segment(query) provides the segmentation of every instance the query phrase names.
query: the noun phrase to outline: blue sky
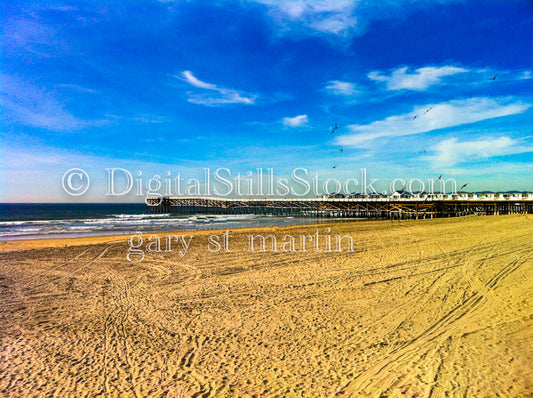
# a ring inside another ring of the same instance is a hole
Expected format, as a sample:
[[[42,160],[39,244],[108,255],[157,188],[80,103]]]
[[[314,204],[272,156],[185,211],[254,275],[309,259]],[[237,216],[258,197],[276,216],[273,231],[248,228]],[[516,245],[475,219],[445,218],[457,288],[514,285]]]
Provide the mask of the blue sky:
[[[421,1],[269,0],[169,1],[143,0],[134,2],[75,1],[3,2],[0,6],[1,46],[0,71],[1,152],[0,169],[2,202],[48,202],[75,200],[60,189],[63,172],[72,167],[84,168],[91,177],[91,189],[79,201],[105,201],[106,168],[119,167],[148,176],[169,171],[189,177],[201,176],[202,168],[228,167],[234,175],[258,168],[274,168],[276,175],[285,176],[299,166],[322,176],[342,179],[357,176],[363,167],[371,177],[387,182],[395,178],[434,178],[442,173],[473,190],[533,190],[533,3],[529,1]]]

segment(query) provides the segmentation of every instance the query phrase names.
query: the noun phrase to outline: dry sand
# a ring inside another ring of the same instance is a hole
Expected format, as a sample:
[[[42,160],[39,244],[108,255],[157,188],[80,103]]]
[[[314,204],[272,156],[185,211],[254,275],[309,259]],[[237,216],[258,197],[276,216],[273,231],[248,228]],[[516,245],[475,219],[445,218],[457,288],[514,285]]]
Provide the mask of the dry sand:
[[[248,253],[246,236],[251,230],[232,231],[230,253],[210,253],[206,249],[209,232],[197,233],[183,259],[177,252],[148,255],[142,263],[128,263],[125,237],[109,237],[0,243],[1,335],[1,394],[7,397],[43,396],[58,397],[112,396],[162,397],[275,397],[389,396],[424,397],[510,397],[533,396],[533,217],[516,215],[435,220],[355,222],[330,224],[331,234],[351,234],[356,252],[324,253]],[[316,225],[267,230],[279,236],[315,233]]]

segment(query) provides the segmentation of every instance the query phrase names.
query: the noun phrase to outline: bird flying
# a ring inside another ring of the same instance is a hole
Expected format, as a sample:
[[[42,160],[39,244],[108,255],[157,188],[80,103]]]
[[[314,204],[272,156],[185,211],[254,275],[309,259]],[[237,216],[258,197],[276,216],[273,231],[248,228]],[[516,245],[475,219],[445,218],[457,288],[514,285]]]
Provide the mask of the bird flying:
[[[499,75],[501,73],[497,73],[495,76],[490,79],[491,80],[496,80],[496,79]]]
[[[469,184],[467,183],[463,185],[462,185],[460,189],[461,190],[467,186]]]

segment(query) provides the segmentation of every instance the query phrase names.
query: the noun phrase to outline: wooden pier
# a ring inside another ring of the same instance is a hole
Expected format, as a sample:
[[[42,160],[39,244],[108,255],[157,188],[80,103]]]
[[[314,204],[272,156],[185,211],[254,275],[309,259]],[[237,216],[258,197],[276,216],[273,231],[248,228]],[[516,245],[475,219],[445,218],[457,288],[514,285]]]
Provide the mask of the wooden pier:
[[[209,197],[167,197],[161,198],[151,197],[147,199],[148,211],[152,213],[166,213],[228,215],[243,214],[312,217],[394,219],[412,219],[454,217],[468,215],[533,214],[533,193],[523,194],[490,194],[478,195],[474,194],[454,195],[441,194],[431,195],[399,195],[338,198],[334,197],[312,198],[292,198],[232,199]]]

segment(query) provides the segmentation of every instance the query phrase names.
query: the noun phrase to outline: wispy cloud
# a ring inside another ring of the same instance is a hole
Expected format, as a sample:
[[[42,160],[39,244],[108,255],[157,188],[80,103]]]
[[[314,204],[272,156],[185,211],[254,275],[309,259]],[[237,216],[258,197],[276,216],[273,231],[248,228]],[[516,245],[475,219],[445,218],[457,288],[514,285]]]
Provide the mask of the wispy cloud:
[[[169,118],[161,116],[148,114],[137,114],[132,117],[131,118],[132,121],[141,123],[152,124],[159,124],[164,123],[169,121]]]
[[[250,105],[255,103],[256,96],[249,93],[217,86],[215,84],[204,82],[195,77],[190,71],[184,71],[178,77],[194,87],[209,91],[209,94],[189,92],[189,102],[201,105],[210,106],[216,106],[232,104],[245,104]]]
[[[291,127],[299,127],[304,125],[308,123],[308,116],[306,115],[297,115],[299,116],[291,117],[284,117],[282,121],[284,126]]]
[[[378,20],[400,18],[417,9],[428,6],[428,2],[423,0],[384,0],[377,2],[358,0],[248,0],[248,2],[261,4],[267,8],[269,17],[273,23],[275,32],[280,35],[290,34],[311,35],[321,34],[339,38],[347,38],[364,33],[369,21]],[[440,6],[444,3],[453,2],[459,0],[438,0]]]
[[[300,29],[342,36],[348,34],[357,25],[357,17],[353,14],[358,1],[348,0],[310,0],[306,1],[298,0],[250,0],[268,7],[270,16],[275,23],[280,27],[282,32],[296,29]]]
[[[109,123],[109,120],[82,119],[74,116],[63,104],[43,88],[38,88],[26,81],[6,75],[1,75],[2,82],[0,92],[0,107],[5,110],[5,117],[8,122],[16,122],[28,126],[42,128],[55,131],[69,131],[82,129],[87,127],[104,125]]]
[[[84,94],[90,94],[95,92],[95,90],[94,89],[75,84],[56,84],[55,87],[61,89],[68,90],[72,92]]]
[[[486,159],[498,156],[502,156],[522,153],[533,152],[533,145],[524,145],[522,140],[516,140],[506,136],[474,141],[465,141],[461,142],[454,138],[443,140],[432,148],[436,152],[435,156],[429,157],[435,167],[448,167],[453,166],[459,163],[480,159]]]
[[[532,78],[533,78],[532,72],[529,70],[525,70],[527,71],[524,71],[520,74],[519,79],[524,80],[528,80]]]
[[[366,125],[351,125],[347,127],[354,133],[338,137],[338,144],[357,147],[367,147],[374,139],[404,136],[423,133],[435,130],[467,124],[493,118],[522,113],[526,111],[531,105],[506,98],[494,98],[478,97],[464,100],[454,100],[437,104],[431,104],[415,107],[412,112],[388,117],[382,120],[376,121]]]
[[[359,91],[354,83],[336,80],[333,80],[328,82],[325,88],[330,93],[334,95],[353,96]]]
[[[193,76],[193,74],[189,71],[183,71],[182,74],[183,78],[190,84],[196,87],[202,88],[210,90],[218,90],[216,86],[216,85],[200,81],[200,80]]]
[[[455,75],[455,74],[468,72],[468,69],[452,66],[443,66],[441,67],[424,67],[417,69],[412,73],[408,73],[408,67],[402,67],[395,70],[388,76],[374,70],[367,75],[372,80],[386,83],[387,90],[403,90],[401,89],[422,91],[433,85],[439,84],[444,77]]]

